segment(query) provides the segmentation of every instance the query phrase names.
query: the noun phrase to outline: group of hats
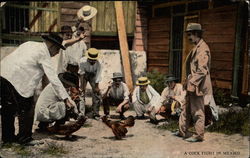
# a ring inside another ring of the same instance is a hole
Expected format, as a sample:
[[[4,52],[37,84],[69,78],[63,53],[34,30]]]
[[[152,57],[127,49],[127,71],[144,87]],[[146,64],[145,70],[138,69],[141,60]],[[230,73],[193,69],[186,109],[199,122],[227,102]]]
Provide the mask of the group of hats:
[[[150,82],[148,78],[146,77],[142,77],[138,78],[138,79],[136,83],[136,85],[143,86],[141,85],[146,85],[150,84]],[[165,80],[165,82],[177,81],[178,79],[173,75],[171,74],[167,76]]]

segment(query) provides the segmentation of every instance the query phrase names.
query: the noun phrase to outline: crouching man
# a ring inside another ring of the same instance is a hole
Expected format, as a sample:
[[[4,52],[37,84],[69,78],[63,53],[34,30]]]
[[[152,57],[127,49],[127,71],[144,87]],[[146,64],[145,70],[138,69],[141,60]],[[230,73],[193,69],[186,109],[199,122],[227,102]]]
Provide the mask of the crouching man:
[[[116,111],[116,112],[120,114],[120,119],[125,119],[124,112],[128,110],[129,108],[129,90],[127,85],[123,82],[122,83],[123,77],[121,73],[113,73],[113,81],[108,87],[108,88],[103,97],[103,101],[104,113],[106,116],[109,116],[110,112],[109,106],[117,106]]]
[[[48,84],[41,93],[36,104],[35,113],[35,119],[40,122],[38,126],[39,127],[39,131],[47,131],[47,127],[48,127],[50,123],[56,122],[54,126],[58,126],[65,123],[69,118],[72,118],[77,119],[80,115],[84,115],[85,111],[84,101],[80,100],[78,88],[79,83],[79,79],[77,75],[74,74],[69,72],[64,72],[66,73],[60,73],[58,76],[63,85],[69,94],[69,95],[76,103],[78,105],[73,108],[70,108],[66,105],[64,101],[58,97],[56,95],[52,86],[52,84]]]
[[[157,124],[157,121],[155,115],[158,110],[159,110],[161,103],[161,98],[157,91],[150,85],[149,84],[150,82],[147,77],[141,77],[137,80],[136,85],[138,86],[134,89],[132,99],[133,106],[137,116],[135,117],[138,119],[142,119],[146,118],[144,116],[145,113],[149,115],[151,124],[152,123]]]
[[[162,92],[161,96],[163,101],[162,105],[160,109],[157,113],[166,118],[168,118],[171,116],[180,116],[180,114],[182,110],[183,105],[185,104],[185,100],[186,92],[183,88],[182,84],[178,83],[176,83],[177,79],[173,75],[169,75],[166,79],[165,82],[167,86],[166,87]]]

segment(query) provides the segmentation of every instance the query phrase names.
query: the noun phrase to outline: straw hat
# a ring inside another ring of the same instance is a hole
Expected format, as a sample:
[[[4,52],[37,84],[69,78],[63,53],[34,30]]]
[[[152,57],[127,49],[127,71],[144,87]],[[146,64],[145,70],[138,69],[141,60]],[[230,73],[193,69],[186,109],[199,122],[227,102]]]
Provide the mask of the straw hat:
[[[94,17],[97,13],[97,9],[88,5],[83,6],[81,9],[78,10],[77,14],[78,18],[84,20],[82,21],[87,21]]]
[[[138,78],[138,79],[136,83],[136,85],[148,85],[150,82],[147,77],[142,77]]]
[[[88,59],[97,60],[99,56],[99,50],[98,50],[95,48],[89,48],[87,51],[87,55],[86,55]]]

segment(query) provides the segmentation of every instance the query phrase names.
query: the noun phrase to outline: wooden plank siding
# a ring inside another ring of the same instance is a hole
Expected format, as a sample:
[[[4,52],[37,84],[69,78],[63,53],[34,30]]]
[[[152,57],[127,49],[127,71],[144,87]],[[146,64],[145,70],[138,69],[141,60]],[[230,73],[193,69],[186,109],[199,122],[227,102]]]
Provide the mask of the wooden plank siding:
[[[147,29],[148,25],[147,14],[147,6],[145,4],[138,2],[137,5],[136,15],[135,28],[134,39],[133,43],[133,47],[132,49],[136,51],[147,51],[147,35],[148,37]]]
[[[233,61],[235,41],[235,26],[236,20],[237,10],[236,6],[227,6],[227,7],[205,10],[200,12],[200,22],[204,30],[203,37],[206,42],[210,48],[211,52],[211,76],[213,83],[213,85],[220,88],[224,88],[231,89],[232,82],[233,66]]]
[[[160,72],[164,74],[168,72],[169,66],[169,57],[170,37],[170,26],[171,26],[170,22],[170,18],[164,17],[160,18],[158,17],[156,18],[151,18],[149,19],[148,28],[148,52],[147,56],[148,60],[148,71],[153,70],[151,69],[156,69]]]
[[[73,26],[76,24],[77,16],[77,12],[81,7],[85,5],[89,5],[89,2],[85,1],[79,1],[75,2],[71,1],[66,1],[68,2],[60,2],[60,13],[61,11],[60,18],[60,26],[66,25]],[[87,34],[86,43],[87,46],[89,49],[90,45],[90,39],[91,25],[91,21],[87,22],[81,23],[81,26],[83,26],[85,30],[85,31],[90,32]]]

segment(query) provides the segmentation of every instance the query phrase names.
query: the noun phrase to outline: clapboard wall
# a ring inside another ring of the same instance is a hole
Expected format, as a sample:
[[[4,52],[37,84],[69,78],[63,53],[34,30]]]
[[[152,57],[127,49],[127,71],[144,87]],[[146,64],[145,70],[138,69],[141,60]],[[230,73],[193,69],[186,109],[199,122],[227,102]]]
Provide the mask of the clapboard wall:
[[[218,87],[223,88],[231,89],[233,72],[233,59],[235,47],[236,20],[237,10],[236,6],[228,6],[224,7],[218,8],[202,11],[200,13],[200,21],[202,26],[204,30],[203,37],[206,42],[210,48],[211,52],[211,76],[214,86]]]
[[[155,69],[164,74],[168,73],[169,65],[169,57],[170,37],[170,26],[171,26],[170,22],[171,22],[169,17],[152,17],[154,18],[149,18],[148,27],[148,52],[147,56],[148,60],[148,71],[150,71],[153,69]]]

